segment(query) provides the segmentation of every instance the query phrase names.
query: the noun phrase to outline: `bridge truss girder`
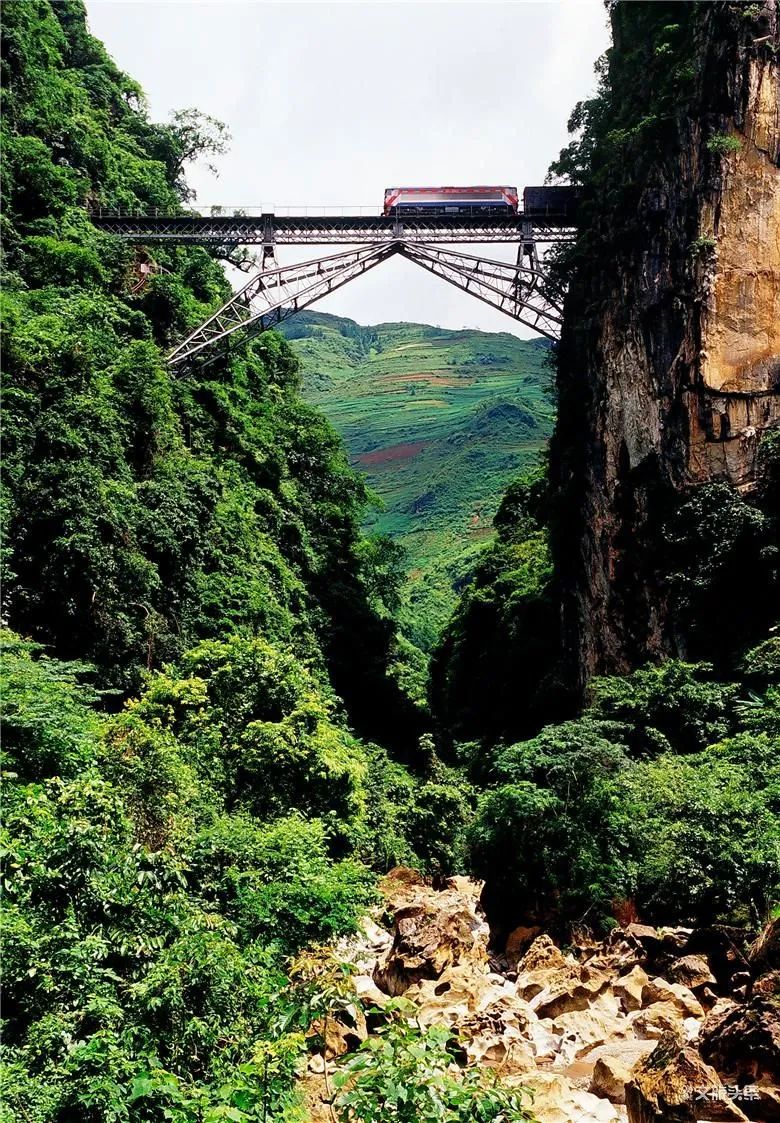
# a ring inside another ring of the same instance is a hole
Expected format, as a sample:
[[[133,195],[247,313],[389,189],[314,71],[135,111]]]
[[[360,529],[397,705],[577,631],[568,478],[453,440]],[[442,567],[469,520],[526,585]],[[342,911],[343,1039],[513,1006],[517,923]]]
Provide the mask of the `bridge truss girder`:
[[[532,246],[520,245],[517,263],[501,262],[424,243],[393,240],[377,245],[358,247],[319,259],[287,266],[264,268],[173,350],[167,358],[171,366],[179,365],[240,332],[244,341],[274,326],[397,254],[505,313],[551,340],[557,340],[561,321],[561,308],[543,294],[543,273]],[[523,264],[527,253],[529,265]]]
[[[449,216],[441,217],[405,216],[401,219],[383,215],[332,216],[312,215],[282,216],[273,214],[249,215],[184,215],[142,214],[98,211],[91,215],[91,220],[98,228],[121,237],[129,243],[199,245],[212,247],[287,244],[332,245],[382,244],[394,240],[463,244],[514,243],[530,238],[540,243],[570,242],[576,232],[569,218],[552,214],[497,216]]]
[[[396,243],[383,245],[364,247],[293,265],[264,269],[234,294],[227,302],[170,352],[168,359],[169,365],[178,365],[240,331],[248,338],[267,330],[379,264],[398,251]]]
[[[527,266],[522,264],[524,247],[520,247],[517,263],[513,264],[420,243],[401,243],[399,251],[404,257],[437,276],[513,318],[554,342],[559,338],[562,315],[561,307],[543,294],[543,269],[536,258],[534,246]]]

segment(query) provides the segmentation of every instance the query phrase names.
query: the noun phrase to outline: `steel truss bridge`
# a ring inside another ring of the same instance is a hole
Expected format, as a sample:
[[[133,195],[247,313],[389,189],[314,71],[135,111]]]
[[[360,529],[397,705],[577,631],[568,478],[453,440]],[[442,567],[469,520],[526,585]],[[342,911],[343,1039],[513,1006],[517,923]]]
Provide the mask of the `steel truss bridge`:
[[[545,266],[537,246],[571,240],[576,231],[569,215],[540,208],[537,212],[509,216],[459,215],[436,217],[353,216],[249,214],[176,215],[153,213],[94,212],[90,217],[97,227],[138,245],[202,245],[227,258],[240,246],[262,246],[260,270],[210,317],[170,352],[167,362],[177,367],[237,335],[244,342],[291,316],[397,254],[499,310],[552,341],[558,339],[562,317],[561,305],[545,291]],[[349,246],[344,250],[288,266],[279,266],[274,251],[279,245]],[[455,244],[517,244],[516,262],[507,262],[450,248]]]

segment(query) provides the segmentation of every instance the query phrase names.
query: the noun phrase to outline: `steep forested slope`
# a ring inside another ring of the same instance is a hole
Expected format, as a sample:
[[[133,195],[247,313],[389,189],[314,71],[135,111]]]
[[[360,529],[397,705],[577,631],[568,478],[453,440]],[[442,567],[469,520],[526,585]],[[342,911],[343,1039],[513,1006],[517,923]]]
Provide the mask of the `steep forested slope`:
[[[405,632],[419,645],[429,650],[455,604],[455,590],[463,586],[479,548],[492,533],[491,522],[508,481],[538,460],[551,432],[552,406],[546,390],[550,377],[547,342],[465,329],[454,331],[408,323],[363,327],[348,319],[306,312],[282,326],[302,364],[303,395],[323,410],[343,437],[352,460],[384,504],[381,510],[367,513],[366,525],[404,547],[408,580],[403,591]]]
[[[221,143],[218,127],[191,111],[162,127],[148,121],[139,87],[119,71],[88,32],[81,3],[36,1],[3,6],[3,151],[4,555],[7,633],[3,642],[5,929],[3,1118],[42,1121],[294,1117],[292,1083],[310,1018],[304,989],[283,996],[285,958],[309,943],[349,930],[371,893],[373,870],[403,859],[449,866],[454,859],[439,824],[459,822],[466,808],[462,787],[423,753],[415,779],[380,749],[357,741],[349,725],[378,732],[416,761],[419,716],[388,670],[399,661],[387,602],[394,596],[392,573],[359,531],[366,492],[327,421],[299,398],[297,364],[284,339],[270,334],[228,360],[170,375],[163,350],[227,293],[221,267],[200,249],[155,250],[152,277],[139,271],[134,251],[91,227],[86,208],[92,204],[177,207],[187,192],[182,177],[186,157]]]
[[[171,128],[151,125],[140,109],[140,90],[116,70],[100,46],[85,33],[78,6],[21,4],[9,7],[5,21],[4,191],[5,473],[7,519],[6,590],[9,622],[67,658],[90,658],[118,688],[137,687],[139,670],[176,656],[194,641],[235,629],[272,636],[292,646],[302,658],[327,666],[338,692],[354,701],[353,720],[366,722],[380,696],[405,720],[402,701],[385,678],[394,633],[381,602],[382,577],[370,572],[372,555],[360,548],[358,528],[366,496],[364,483],[349,467],[340,442],[323,418],[300,400],[296,360],[279,338],[269,335],[231,360],[171,376],[159,351],[199,321],[227,289],[221,269],[202,249],[155,250],[157,273],[139,290],[134,250],[92,228],[84,208],[86,204],[178,206],[183,160],[217,140],[207,120],[184,113]]]

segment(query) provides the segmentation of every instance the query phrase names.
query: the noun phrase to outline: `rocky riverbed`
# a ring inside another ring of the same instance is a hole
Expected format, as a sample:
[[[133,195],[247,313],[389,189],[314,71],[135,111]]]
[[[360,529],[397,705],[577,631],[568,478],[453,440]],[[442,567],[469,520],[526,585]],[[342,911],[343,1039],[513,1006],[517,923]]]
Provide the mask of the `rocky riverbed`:
[[[365,922],[361,935],[339,946],[336,957],[352,964],[355,997],[351,1009],[331,1024],[324,1051],[310,1057],[306,1088],[313,1123],[331,1122],[329,1073],[342,1055],[358,1046],[368,1033],[364,1010],[380,1009],[398,995],[411,1002],[419,1025],[443,1024],[458,1030],[467,1063],[495,1068],[508,1083],[524,1085],[533,1091],[533,1111],[540,1123],[687,1123],[694,1120],[780,1121],[780,932],[776,921],[753,944],[737,929],[654,928],[636,923],[613,930],[605,940],[583,939],[564,950],[538,929],[516,929],[500,954],[490,949],[490,933],[479,906],[480,884],[457,876],[435,889],[412,870],[396,869],[382,883],[385,907]]]

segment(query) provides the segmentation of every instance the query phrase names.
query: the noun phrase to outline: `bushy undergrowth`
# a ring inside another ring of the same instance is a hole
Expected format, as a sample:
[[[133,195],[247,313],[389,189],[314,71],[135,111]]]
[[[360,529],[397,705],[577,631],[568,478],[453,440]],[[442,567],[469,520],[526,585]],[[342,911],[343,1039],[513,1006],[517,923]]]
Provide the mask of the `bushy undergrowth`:
[[[780,738],[778,734],[778,664],[762,656],[766,676],[760,693],[750,695],[744,683],[723,684],[712,678],[712,667],[673,662],[626,676],[595,681],[590,706],[580,718],[544,728],[535,738],[493,751],[479,769],[492,784],[480,798],[475,822],[469,833],[470,856],[476,874],[489,877],[488,907],[499,927],[530,920],[557,926],[571,921],[599,928],[610,922],[621,902],[630,901],[645,920],[658,923],[760,923],[780,897]],[[746,665],[755,665],[759,654],[750,653]]]
[[[340,1067],[333,1080],[339,1091],[334,1102],[340,1123],[384,1123],[387,1119],[401,1123],[496,1123],[533,1123],[529,1093],[524,1089],[503,1087],[495,1070],[473,1067],[453,1076],[458,1044],[456,1032],[445,1026],[433,1026],[423,1029],[403,1016],[403,1010],[390,1010],[388,1022]]]
[[[330,699],[293,657],[262,639],[205,641],[172,667],[150,675],[143,693],[112,717],[99,712],[83,666],[61,663],[10,633],[3,642],[4,764],[6,783],[2,847],[4,860],[4,1108],[7,1120],[194,1120],[222,1118],[217,1107],[233,1110],[232,1119],[287,1118],[282,1107],[295,1104],[289,1085],[305,1045],[306,1005],[284,979],[288,959],[306,946],[350,933],[373,898],[374,870],[401,860],[450,868],[453,830],[468,811],[466,792],[433,768],[416,780],[379,749],[366,747],[345,730]]]

